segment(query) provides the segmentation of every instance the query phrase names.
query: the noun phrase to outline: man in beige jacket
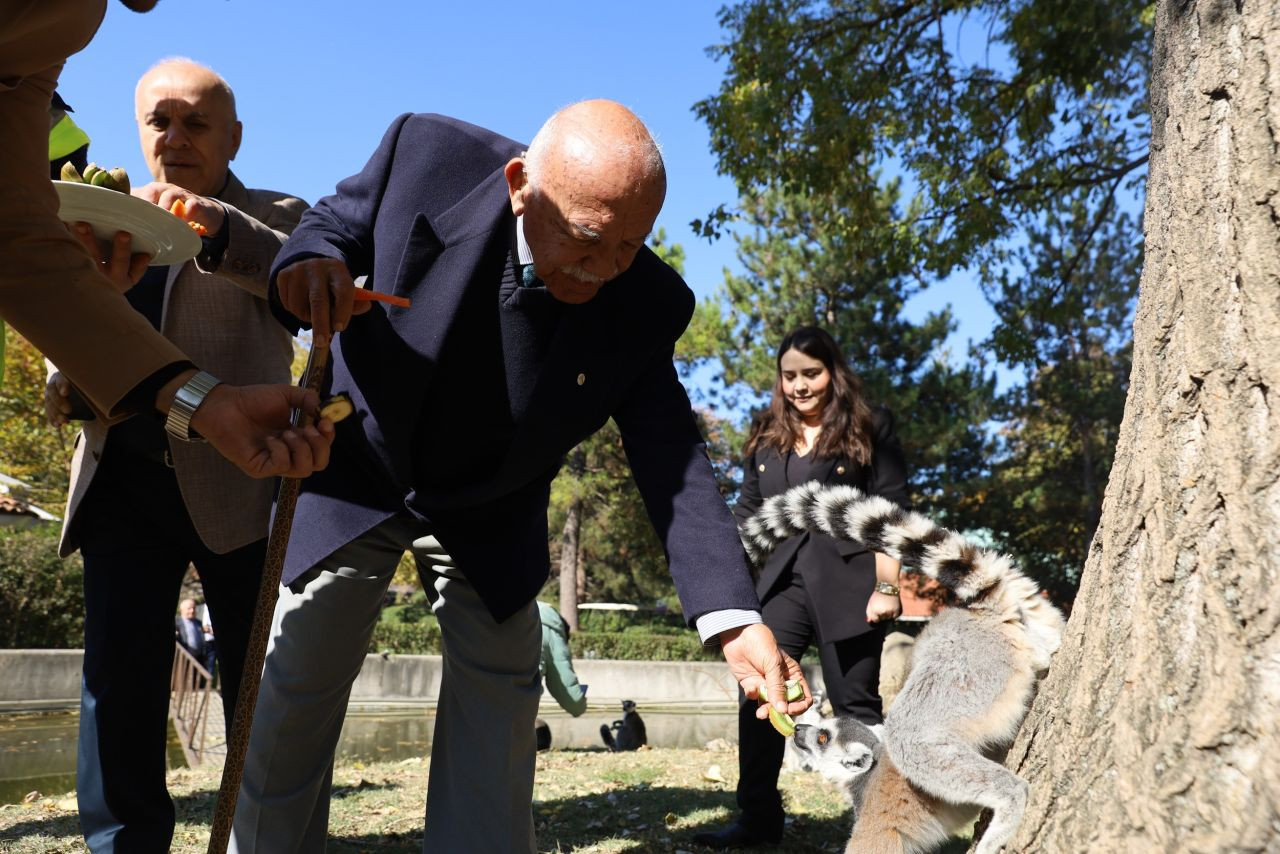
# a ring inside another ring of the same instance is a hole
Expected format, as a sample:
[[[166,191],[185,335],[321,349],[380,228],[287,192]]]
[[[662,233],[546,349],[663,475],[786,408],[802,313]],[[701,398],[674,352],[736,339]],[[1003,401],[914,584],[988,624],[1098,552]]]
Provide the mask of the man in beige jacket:
[[[184,353],[132,310],[58,220],[58,201],[47,175],[49,105],[66,57],[82,49],[97,30],[106,8],[106,0],[0,0],[0,141],[0,316],[64,369],[96,411],[115,420],[137,412],[176,413],[175,430],[188,426],[244,471],[256,477],[283,475],[302,477],[326,465],[333,426],[322,420],[319,428],[291,429],[288,421],[293,407],[317,411],[319,399],[290,386],[240,387],[224,382],[205,391],[204,380]],[[121,0],[127,7],[140,12],[151,10],[156,0]],[[173,407],[176,394],[186,386],[182,403]]]
[[[174,611],[187,565],[195,564],[219,639],[218,656],[224,713],[230,729],[262,569],[274,483],[248,477],[207,445],[180,441],[168,435],[156,419],[140,417],[108,426],[99,419],[87,421],[76,449],[61,552],[82,551],[85,578],[86,626],[77,787],[81,825],[91,851],[167,850],[174,827],[174,810],[165,788],[165,738],[170,668],[174,652]],[[270,263],[306,208],[304,201],[278,192],[246,189],[229,168],[243,135],[231,89],[218,74],[187,59],[163,60],[144,75],[136,88],[136,114],[144,156],[155,181],[134,194],[165,207],[182,198],[191,217],[207,227],[201,255],[180,265],[151,267],[125,294],[134,310],[206,369],[237,384],[289,382],[293,337],[273,318],[265,296]],[[48,386],[47,403],[52,421],[61,418],[64,386],[55,373]]]

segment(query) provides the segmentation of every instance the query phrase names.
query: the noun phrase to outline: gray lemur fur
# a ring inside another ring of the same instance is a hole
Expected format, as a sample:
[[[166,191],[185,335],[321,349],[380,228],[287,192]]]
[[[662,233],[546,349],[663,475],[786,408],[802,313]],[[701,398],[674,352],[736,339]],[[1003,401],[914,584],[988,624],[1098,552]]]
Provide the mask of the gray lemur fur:
[[[1003,757],[1024,719],[1037,686],[1059,644],[1065,621],[1061,614],[1007,556],[976,545],[919,514],[846,486],[825,487],[813,481],[766,500],[756,514],[742,524],[741,535],[749,556],[758,565],[782,540],[811,530],[862,543],[938,581],[948,593],[948,607],[933,618],[915,645],[911,672],[885,718],[882,747],[872,759],[856,797],[855,823],[847,851],[863,854],[902,854],[932,851],[987,806],[994,814],[975,853],[996,854],[1015,832],[1025,807],[1028,784],[994,760]]]

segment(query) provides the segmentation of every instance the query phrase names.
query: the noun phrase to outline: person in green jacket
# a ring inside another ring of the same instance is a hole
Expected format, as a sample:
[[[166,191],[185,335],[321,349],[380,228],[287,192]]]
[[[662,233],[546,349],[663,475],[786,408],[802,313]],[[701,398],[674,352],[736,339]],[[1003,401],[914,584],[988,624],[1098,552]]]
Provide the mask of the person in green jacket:
[[[562,708],[572,716],[581,716],[587,708],[586,695],[588,686],[580,683],[577,675],[574,671],[568,642],[569,628],[562,617],[551,605],[539,600],[538,604],[542,628],[542,651],[540,663],[540,671],[548,690]]]

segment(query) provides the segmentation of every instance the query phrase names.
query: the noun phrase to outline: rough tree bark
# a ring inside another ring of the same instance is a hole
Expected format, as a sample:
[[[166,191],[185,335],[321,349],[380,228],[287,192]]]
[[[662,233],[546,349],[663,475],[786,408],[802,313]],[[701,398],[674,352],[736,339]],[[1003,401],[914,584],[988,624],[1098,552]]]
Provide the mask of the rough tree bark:
[[[1012,849],[1019,852],[1280,852],[1280,407],[1280,4],[1272,0],[1163,0],[1158,4],[1152,82],[1152,152],[1146,211],[1146,255],[1136,319],[1132,378],[1114,468],[1066,637],[1009,758],[1009,764],[1032,783],[1031,802]]]

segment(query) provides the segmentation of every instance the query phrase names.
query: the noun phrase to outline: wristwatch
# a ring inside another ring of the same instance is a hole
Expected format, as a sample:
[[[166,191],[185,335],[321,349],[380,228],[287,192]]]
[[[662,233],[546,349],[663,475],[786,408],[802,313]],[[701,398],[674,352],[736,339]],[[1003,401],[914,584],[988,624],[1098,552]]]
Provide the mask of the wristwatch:
[[[211,390],[220,383],[218,379],[207,372],[199,371],[184,384],[176,393],[167,415],[164,429],[172,436],[183,441],[204,441],[202,437],[191,430],[190,423],[195,413]]]
[[[875,592],[892,596],[898,596],[900,591],[898,586],[888,582],[882,581],[877,581],[875,585]]]

